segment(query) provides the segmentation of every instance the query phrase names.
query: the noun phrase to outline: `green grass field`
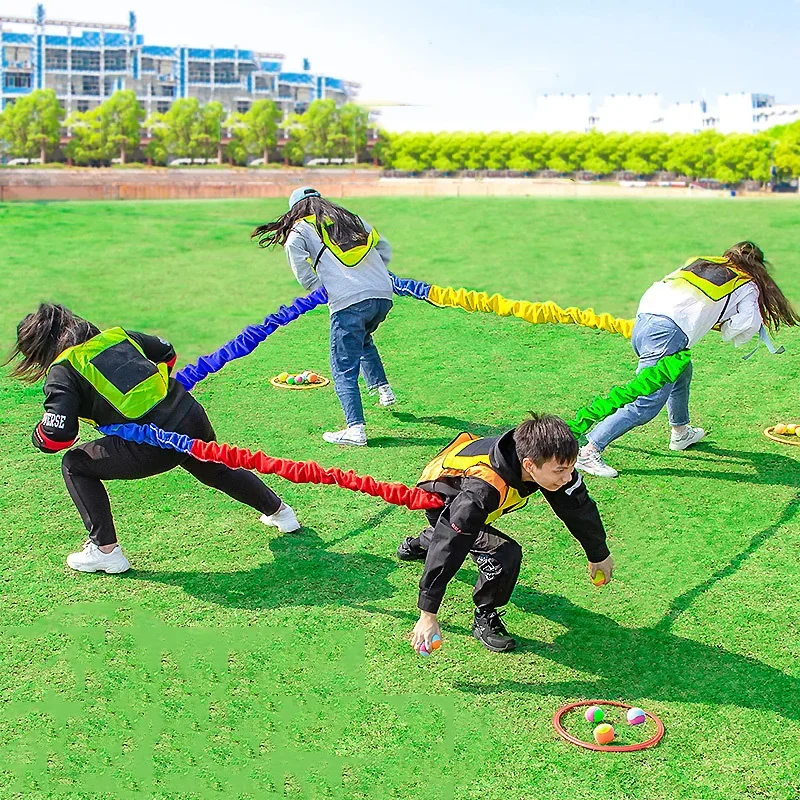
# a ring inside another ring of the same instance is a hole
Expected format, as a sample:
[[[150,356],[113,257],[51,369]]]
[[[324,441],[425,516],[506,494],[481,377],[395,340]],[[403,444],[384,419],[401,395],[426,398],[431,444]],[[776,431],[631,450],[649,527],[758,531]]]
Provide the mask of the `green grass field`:
[[[441,616],[446,645],[434,658],[420,659],[408,646],[422,565],[399,563],[393,554],[400,539],[419,530],[423,515],[338,489],[267,480],[300,514],[304,532],[286,537],[261,525],[253,511],[201,486],[182,470],[144,481],[109,485],[121,540],[135,568],[123,576],[74,574],[63,563],[85,534],[62,483],[58,461],[31,448],[29,434],[41,414],[41,391],[0,378],[0,513],[0,797],[284,797],[516,799],[543,798],[796,798],[800,786],[800,450],[768,442],[760,430],[778,420],[799,421],[800,335],[793,330],[779,336],[788,354],[773,358],[763,349],[749,361],[711,335],[694,349],[693,422],[712,430],[707,440],[686,454],[669,452],[665,416],[621,439],[606,455],[622,474],[617,481],[587,478],[606,522],[617,569],[613,585],[599,590],[590,585],[581,549],[540,499],[500,525],[524,545],[524,566],[505,620],[521,646],[506,657],[485,651],[469,633],[475,568],[469,561],[450,587]],[[284,369],[328,371],[327,309],[319,308],[272,336],[250,357],[233,363],[195,389],[222,441],[412,484],[435,451],[463,429],[485,434],[513,426],[532,408],[568,415],[596,395],[631,378],[636,360],[622,337],[572,326],[532,326],[517,320],[445,310],[402,297],[376,337],[399,402],[394,413],[366,404],[371,447],[346,451],[321,443],[321,432],[339,426],[342,414],[332,389],[294,393],[270,388],[268,378]],[[61,301],[102,327],[119,324],[169,337],[182,365],[217,346],[301,293],[280,252],[263,252],[247,239],[253,226],[282,212],[283,202],[232,202],[0,205],[0,346],[10,348],[17,321],[43,298]],[[800,304],[796,205],[746,201],[372,200],[349,203],[386,234],[395,248],[394,270],[402,276],[632,316],[643,289],[692,254],[718,252],[744,237],[761,243],[790,299]],[[559,740],[550,721],[563,702],[591,698],[626,700],[660,715],[668,732],[657,749],[626,755],[591,753]]]

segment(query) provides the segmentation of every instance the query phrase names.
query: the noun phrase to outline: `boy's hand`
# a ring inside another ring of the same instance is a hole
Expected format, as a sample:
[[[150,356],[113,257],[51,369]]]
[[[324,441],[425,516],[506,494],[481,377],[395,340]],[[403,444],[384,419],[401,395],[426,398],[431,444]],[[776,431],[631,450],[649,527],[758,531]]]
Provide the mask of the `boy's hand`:
[[[441,638],[441,633],[436,614],[428,612],[421,611],[419,620],[416,624],[410,638],[411,644],[415,651],[418,651],[423,644],[430,654],[433,650],[431,642],[433,637],[438,634]]]
[[[606,559],[600,562],[589,562],[590,579],[594,582],[597,572],[601,570],[605,578],[604,583],[599,585],[604,585],[610,582],[612,577],[614,566],[613,558],[610,554]]]

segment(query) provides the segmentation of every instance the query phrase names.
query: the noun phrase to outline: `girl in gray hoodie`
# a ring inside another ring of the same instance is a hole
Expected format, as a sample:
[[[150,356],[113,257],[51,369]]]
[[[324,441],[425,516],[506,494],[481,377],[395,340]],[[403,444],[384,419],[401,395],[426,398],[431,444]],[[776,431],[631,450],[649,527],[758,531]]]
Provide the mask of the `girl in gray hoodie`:
[[[378,232],[357,216],[325,199],[314,188],[302,187],[292,193],[289,200],[289,211],[273,222],[259,226],[252,234],[263,248],[278,244],[284,247],[290,265],[299,283],[308,291],[323,287],[327,290],[331,318],[330,329],[331,370],[337,395],[344,411],[346,426],[343,430],[323,433],[323,440],[335,444],[365,446],[367,442],[363,409],[358,383],[359,372],[363,375],[370,392],[377,391],[381,406],[394,405],[395,397],[388,382],[380,356],[372,338],[374,333],[392,308],[392,280],[387,268],[391,255],[391,246]]]

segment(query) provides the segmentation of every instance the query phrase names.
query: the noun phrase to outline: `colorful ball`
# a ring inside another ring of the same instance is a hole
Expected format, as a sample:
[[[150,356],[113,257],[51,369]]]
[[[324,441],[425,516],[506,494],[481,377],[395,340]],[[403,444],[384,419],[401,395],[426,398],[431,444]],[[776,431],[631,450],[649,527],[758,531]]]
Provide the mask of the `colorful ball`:
[[[442,645],[441,637],[436,633],[432,638],[431,643],[431,647],[433,651],[440,649]]]
[[[310,383],[316,383],[320,382],[320,376],[313,372],[308,375]]]
[[[282,383],[286,382],[289,376],[287,372],[282,372],[277,376],[277,380]]]
[[[296,376],[295,377],[295,383],[298,385],[302,385],[305,381],[305,377],[301,374]]]
[[[287,385],[294,385],[295,383],[295,377],[293,376],[288,376],[286,380]]]
[[[779,423],[774,426],[773,431],[775,434],[782,435],[787,433],[787,427],[784,423]]]
[[[592,583],[596,586],[601,586],[606,583],[606,579],[605,575],[603,571],[598,569],[595,574],[594,578],[592,578]]]
[[[420,656],[427,657],[431,655],[431,654],[427,649],[424,643],[423,642],[417,650],[417,651]]]
[[[646,722],[646,717],[645,713],[641,708],[634,707],[627,710],[626,717],[628,724],[633,725],[640,725]]]
[[[786,425],[786,428],[785,433],[792,435],[795,435],[798,427],[798,426],[799,425],[790,423]]]
[[[587,708],[584,715],[586,720],[591,723],[601,723],[605,717],[605,713],[603,709],[596,705],[592,705]]]
[[[594,727],[593,736],[597,744],[604,745],[608,744],[614,739],[615,735],[613,727],[610,724],[604,723]]]

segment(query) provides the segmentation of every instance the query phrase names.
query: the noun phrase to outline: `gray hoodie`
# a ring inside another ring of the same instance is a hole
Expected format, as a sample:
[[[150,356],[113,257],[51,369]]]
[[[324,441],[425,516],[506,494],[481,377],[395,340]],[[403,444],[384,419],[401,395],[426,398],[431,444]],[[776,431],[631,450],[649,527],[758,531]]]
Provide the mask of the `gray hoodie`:
[[[285,249],[289,263],[299,283],[308,291],[322,287],[326,288],[329,298],[328,306],[331,314],[367,299],[376,298],[392,299],[392,281],[387,269],[391,256],[391,244],[381,236],[377,244],[357,266],[348,268],[326,249],[319,258],[315,272],[312,267],[324,245],[314,226],[307,221],[299,221],[286,239]],[[368,224],[364,223],[367,233],[372,229]]]

